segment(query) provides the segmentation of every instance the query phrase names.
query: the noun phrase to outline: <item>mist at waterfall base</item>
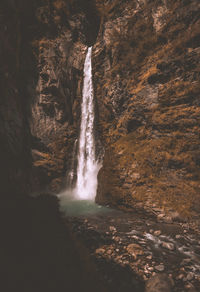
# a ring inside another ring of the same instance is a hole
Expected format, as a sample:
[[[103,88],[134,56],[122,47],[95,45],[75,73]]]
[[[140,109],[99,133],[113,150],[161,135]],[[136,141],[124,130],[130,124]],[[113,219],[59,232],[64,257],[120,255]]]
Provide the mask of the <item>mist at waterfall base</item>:
[[[93,90],[92,73],[92,47],[89,47],[87,53],[84,65],[84,76],[82,96],[81,115],[80,134],[78,142],[78,154],[77,159],[78,163],[77,168],[77,179],[75,187],[68,190],[58,196],[60,200],[61,210],[68,215],[79,215],[89,213],[95,213],[106,209],[94,203],[97,189],[97,177],[99,170],[101,167],[101,162],[96,158],[96,154],[94,132],[94,121],[95,117],[94,102]],[[74,172],[73,165],[70,174],[70,180],[72,184]],[[75,144],[76,147],[76,141]]]
[[[60,208],[61,212],[67,216],[82,216],[86,215],[103,214],[110,213],[112,210],[110,208],[98,205],[94,201],[90,200],[76,199],[73,194],[74,193],[69,190],[59,195],[58,197],[60,201]]]

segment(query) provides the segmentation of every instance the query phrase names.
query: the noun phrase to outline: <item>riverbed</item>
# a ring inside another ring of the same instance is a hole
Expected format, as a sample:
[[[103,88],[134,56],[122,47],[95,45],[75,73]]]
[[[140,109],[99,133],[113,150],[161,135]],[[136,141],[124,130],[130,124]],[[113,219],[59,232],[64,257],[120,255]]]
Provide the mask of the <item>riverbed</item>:
[[[182,222],[172,222],[168,223],[160,221],[154,216],[147,213],[136,210],[129,212],[125,212],[106,207],[99,206],[92,201],[82,200],[84,201],[68,200],[61,204],[61,209],[68,225],[70,222],[71,231],[77,240],[86,247],[96,267],[97,271],[101,276],[109,288],[109,291],[121,291],[126,292],[133,291],[143,291],[144,287],[143,283],[147,282],[151,277],[160,274],[166,274],[171,283],[172,288],[174,292],[189,291],[200,291],[200,236],[190,228],[189,224]]]

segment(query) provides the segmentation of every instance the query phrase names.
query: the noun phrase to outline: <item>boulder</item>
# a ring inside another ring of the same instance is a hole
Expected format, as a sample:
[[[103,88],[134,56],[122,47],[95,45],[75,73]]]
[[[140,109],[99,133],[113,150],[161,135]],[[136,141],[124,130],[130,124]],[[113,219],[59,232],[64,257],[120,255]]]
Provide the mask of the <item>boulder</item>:
[[[146,283],[145,290],[145,292],[171,292],[172,290],[172,282],[170,278],[165,274],[157,274],[149,279]]]

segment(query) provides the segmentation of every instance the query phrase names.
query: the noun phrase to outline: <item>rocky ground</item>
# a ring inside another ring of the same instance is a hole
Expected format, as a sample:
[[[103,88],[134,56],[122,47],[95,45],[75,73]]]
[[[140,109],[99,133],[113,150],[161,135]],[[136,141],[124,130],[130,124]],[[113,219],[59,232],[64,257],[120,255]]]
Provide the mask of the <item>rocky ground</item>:
[[[133,287],[138,291],[144,291],[143,282],[146,282],[146,291],[171,291],[178,292],[189,291],[191,292],[200,291],[200,234],[191,227],[188,223],[180,222],[173,222],[176,220],[161,213],[157,216],[142,212],[136,211],[130,213],[126,213],[121,211],[111,210],[112,211],[88,215],[68,217],[68,219],[72,227],[72,232],[79,242],[80,240],[88,249],[91,256],[96,264],[98,272],[103,278],[109,287],[109,291],[133,291]]]

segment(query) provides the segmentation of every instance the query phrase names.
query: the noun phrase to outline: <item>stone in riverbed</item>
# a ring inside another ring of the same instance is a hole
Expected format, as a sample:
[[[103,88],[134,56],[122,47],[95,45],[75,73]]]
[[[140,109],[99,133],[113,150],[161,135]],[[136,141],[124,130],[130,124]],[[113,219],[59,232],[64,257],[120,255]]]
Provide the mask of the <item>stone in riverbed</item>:
[[[105,249],[101,248],[97,248],[99,249],[96,249],[95,253],[100,255],[105,253]]]
[[[114,239],[116,242],[120,242],[121,238],[119,236],[115,236],[117,237],[114,237]]]
[[[154,234],[155,236],[159,236],[161,234],[161,230],[157,230],[153,232],[155,233]]]
[[[129,254],[132,255],[134,259],[136,259],[138,255],[142,255],[143,253],[142,247],[140,245],[133,243],[131,244],[129,244],[126,249]]]
[[[114,226],[110,226],[109,229],[112,233],[116,233],[116,228]]]
[[[194,286],[190,283],[185,286],[185,287],[187,290],[185,291],[190,292],[197,292],[197,291]]]
[[[106,253],[109,255],[110,255],[114,252],[110,249],[109,250],[108,249]]]
[[[165,268],[163,264],[161,264],[156,266],[155,265],[155,269],[160,272],[163,272]]]
[[[175,250],[175,247],[173,243],[167,242],[162,242],[162,247],[163,247],[167,249],[172,251]]]
[[[194,278],[194,273],[190,272],[189,272],[186,277],[187,280],[190,281]]]
[[[163,216],[163,220],[165,223],[169,223],[169,224],[173,223],[172,217],[168,216],[164,217]]]
[[[184,278],[184,274],[179,274],[176,278],[176,280],[182,280]]]
[[[172,283],[170,278],[165,274],[159,274],[152,277],[146,282],[145,291],[146,292],[172,292]]]

